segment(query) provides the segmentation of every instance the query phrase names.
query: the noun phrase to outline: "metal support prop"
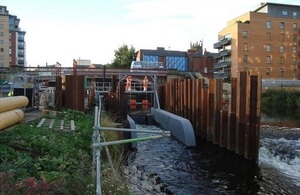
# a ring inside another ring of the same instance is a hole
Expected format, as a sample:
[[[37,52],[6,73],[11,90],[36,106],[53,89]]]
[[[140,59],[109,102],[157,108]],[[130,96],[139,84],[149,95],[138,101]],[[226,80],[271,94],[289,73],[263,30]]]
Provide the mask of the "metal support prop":
[[[101,187],[100,180],[101,175],[100,168],[101,170],[100,160],[101,152],[101,148],[93,148],[93,164],[96,164],[96,192],[97,195],[101,195]],[[98,112],[98,108],[96,105],[95,110],[94,126],[94,130],[92,138],[94,144],[95,143],[100,143],[100,138],[98,122],[97,117]],[[96,160],[96,163],[95,162]]]

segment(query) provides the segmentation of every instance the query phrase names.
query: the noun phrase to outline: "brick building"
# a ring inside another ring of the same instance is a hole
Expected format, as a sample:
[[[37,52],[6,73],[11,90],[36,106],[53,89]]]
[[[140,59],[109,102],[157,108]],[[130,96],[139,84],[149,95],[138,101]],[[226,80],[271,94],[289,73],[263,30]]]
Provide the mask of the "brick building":
[[[218,42],[214,44],[214,48],[219,50],[215,57],[217,61],[214,65],[214,70],[216,77],[236,77],[238,72],[246,70],[254,74],[262,75],[262,79],[287,79],[296,80],[300,79],[300,5],[292,5],[272,3],[262,3],[258,8],[233,19],[228,22],[226,27],[218,33]]]
[[[205,51],[203,54],[202,47],[193,48],[191,44],[191,48],[187,51],[182,51],[166,50],[162,47],[157,47],[157,50],[144,49],[140,49],[137,54],[137,61],[145,61],[158,62],[162,62],[164,67],[168,70],[188,71],[191,72],[199,72],[203,74],[201,75],[208,76],[212,76],[213,70],[213,65],[215,61],[214,54]]]

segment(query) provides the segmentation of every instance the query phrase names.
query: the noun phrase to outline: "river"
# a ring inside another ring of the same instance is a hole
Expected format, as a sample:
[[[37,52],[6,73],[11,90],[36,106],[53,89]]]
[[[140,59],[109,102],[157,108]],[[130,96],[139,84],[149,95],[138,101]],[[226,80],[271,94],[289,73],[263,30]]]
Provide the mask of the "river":
[[[294,195],[300,192],[300,140],[273,139],[266,137],[261,137],[260,143],[259,158],[258,165],[254,165],[236,154],[211,143],[202,140],[197,148],[188,148],[174,138],[170,137],[166,137],[161,139],[139,142],[137,151],[131,153],[129,160],[129,165],[135,165],[143,168],[147,172],[156,173],[170,192],[177,195],[222,194],[279,194]],[[147,126],[137,125],[137,128],[149,128],[155,130],[160,130],[155,126]],[[149,134],[139,133],[139,136],[149,136]]]

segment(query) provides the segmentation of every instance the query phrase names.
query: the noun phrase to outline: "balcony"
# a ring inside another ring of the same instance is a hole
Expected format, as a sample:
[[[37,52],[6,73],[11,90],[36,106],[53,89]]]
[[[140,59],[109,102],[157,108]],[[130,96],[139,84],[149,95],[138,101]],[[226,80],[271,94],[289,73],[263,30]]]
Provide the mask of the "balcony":
[[[221,49],[222,47],[220,42],[214,44],[214,49]]]
[[[221,58],[222,57],[227,56],[231,54],[231,50],[223,50],[218,53],[214,54],[214,58],[217,59]]]
[[[18,44],[18,49],[24,49],[24,44]]]
[[[231,50],[224,50],[220,52],[221,57],[227,56],[231,54]]]
[[[219,79],[230,78],[231,76],[231,74],[229,73],[214,73],[214,77],[215,79]]]
[[[19,36],[18,39],[19,42],[24,42],[24,40],[25,40],[23,36]]]
[[[224,62],[215,63],[214,66],[214,70],[220,69],[224,68],[231,67],[231,61],[222,61]]]
[[[18,65],[20,66],[24,66],[24,60],[18,60]]]
[[[229,38],[225,38],[223,39],[218,42],[214,44],[214,49],[221,49],[222,47],[222,46],[231,44],[231,39]]]
[[[220,53],[216,53],[215,55],[214,53],[214,58],[217,59],[221,58],[221,57]]]
[[[18,57],[24,57],[24,52],[18,52]]]

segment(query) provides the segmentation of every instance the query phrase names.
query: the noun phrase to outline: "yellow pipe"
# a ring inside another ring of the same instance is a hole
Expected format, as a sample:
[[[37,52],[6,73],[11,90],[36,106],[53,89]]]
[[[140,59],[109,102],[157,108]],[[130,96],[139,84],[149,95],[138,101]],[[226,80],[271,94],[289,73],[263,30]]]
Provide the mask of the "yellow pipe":
[[[15,109],[21,108],[27,106],[29,102],[28,98],[25,96],[15,96],[11,97],[8,97],[0,98],[0,113]]]
[[[24,112],[20,109],[16,109],[12,110],[0,113],[0,130],[4,129],[17,123],[22,121],[24,118]]]

